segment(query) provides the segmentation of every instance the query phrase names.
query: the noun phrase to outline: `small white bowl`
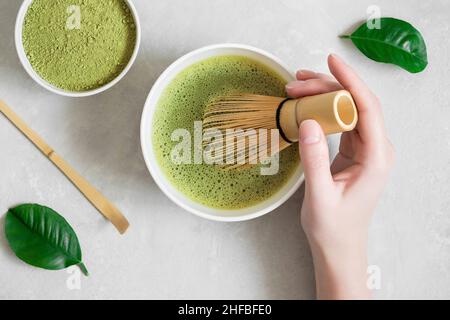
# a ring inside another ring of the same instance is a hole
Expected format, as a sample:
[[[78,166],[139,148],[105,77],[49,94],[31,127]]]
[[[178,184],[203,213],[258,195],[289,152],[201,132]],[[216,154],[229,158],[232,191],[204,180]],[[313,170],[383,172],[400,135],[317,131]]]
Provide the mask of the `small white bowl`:
[[[23,24],[27,11],[33,0],[24,0],[20,8],[16,19],[15,32],[15,42],[17,53],[22,64],[27,73],[40,85],[50,91],[57,94],[70,97],[82,97],[91,96],[107,90],[119,82],[126,74],[130,69],[136,58],[139,50],[141,39],[141,29],[139,17],[136,9],[132,1],[133,0],[125,0],[132,13],[136,28],[136,40],[133,53],[127,65],[117,77],[110,82],[96,89],[84,91],[68,91],[57,87],[44,80],[32,67],[26,55],[23,45],[22,38]]]
[[[154,153],[152,139],[152,123],[157,104],[161,95],[169,83],[183,70],[195,63],[211,57],[225,55],[236,55],[249,57],[267,66],[275,71],[287,81],[295,80],[294,76],[284,66],[279,59],[266,52],[256,48],[244,45],[234,44],[219,44],[205,47],[194,51],[180,58],[167,68],[155,83],[150,92],[145,104],[142,116],[141,125],[141,146],[146,164],[154,180],[163,192],[173,201],[181,207],[190,212],[207,219],[218,221],[242,221],[256,218],[272,211],[282,204],[296,191],[303,181],[303,170],[300,163],[294,173],[280,190],[271,197],[256,205],[242,209],[232,210],[224,210],[208,207],[195,202],[176,189],[169,181],[161,170]]]

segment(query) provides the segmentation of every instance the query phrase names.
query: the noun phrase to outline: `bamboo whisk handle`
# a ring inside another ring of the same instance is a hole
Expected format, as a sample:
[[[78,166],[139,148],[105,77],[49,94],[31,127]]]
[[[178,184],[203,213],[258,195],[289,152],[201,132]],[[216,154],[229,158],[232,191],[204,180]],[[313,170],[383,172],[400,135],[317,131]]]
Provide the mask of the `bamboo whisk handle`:
[[[280,111],[280,126],[286,138],[293,142],[297,142],[299,126],[302,121],[310,119],[315,120],[320,124],[325,134],[331,134],[349,131],[353,130],[356,126],[358,119],[357,109],[351,94],[345,90],[338,91],[286,101]]]

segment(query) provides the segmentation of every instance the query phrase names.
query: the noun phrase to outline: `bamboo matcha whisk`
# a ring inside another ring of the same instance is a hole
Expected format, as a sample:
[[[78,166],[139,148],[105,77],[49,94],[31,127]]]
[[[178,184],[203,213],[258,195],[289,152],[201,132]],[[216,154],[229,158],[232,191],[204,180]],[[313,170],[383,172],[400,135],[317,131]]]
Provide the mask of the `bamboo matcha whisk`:
[[[214,148],[215,154],[212,158],[216,161],[221,158],[236,158],[240,155],[246,160],[238,163],[226,163],[226,167],[237,167],[254,163],[257,157],[261,161],[283,150],[298,141],[298,132],[300,123],[305,120],[310,119],[316,120],[321,126],[326,135],[354,130],[358,120],[357,108],[349,91],[342,90],[334,92],[295,99],[257,95],[233,95],[220,97],[211,102],[206,108],[203,121],[204,143],[205,148]],[[225,142],[207,142],[213,128],[225,133]],[[279,141],[278,146],[272,144],[273,137],[269,132],[265,137],[260,136],[265,132],[258,129],[278,129],[279,135]],[[236,142],[240,138],[245,138],[245,144],[233,143],[231,148],[228,142]],[[250,143],[253,138],[253,142],[257,139],[259,143]]]

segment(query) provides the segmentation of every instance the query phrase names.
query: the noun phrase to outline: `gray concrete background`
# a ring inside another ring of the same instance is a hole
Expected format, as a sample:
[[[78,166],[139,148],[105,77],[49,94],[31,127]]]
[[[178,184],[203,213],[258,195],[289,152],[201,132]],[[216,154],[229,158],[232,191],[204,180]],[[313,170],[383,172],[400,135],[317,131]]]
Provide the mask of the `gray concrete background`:
[[[377,298],[450,298],[450,186],[449,91],[450,3],[444,0],[362,1],[235,0],[157,1],[135,0],[143,28],[142,48],[135,65],[126,77],[113,89],[92,98],[74,99],[57,96],[39,87],[21,67],[14,48],[14,22],[21,0],[0,1],[0,96],[82,174],[122,209],[131,222],[131,228],[125,236],[120,236],[60,173],[16,129],[0,116],[0,213],[19,203],[36,202],[50,206],[64,215],[77,232],[91,276],[81,280],[81,290],[67,290],[68,271],[53,272],[29,267],[16,258],[7,245],[4,232],[0,232],[0,298],[48,298],[52,299],[141,298],[169,299],[174,298],[276,298],[301,299],[314,297],[313,267],[307,243],[297,221],[303,189],[278,210],[254,221],[230,224],[211,222],[195,217],[170,202],[156,186],[146,169],[139,145],[139,122],[145,99],[154,81],[172,61],[191,50],[214,43],[233,42],[248,44],[267,50],[284,60],[293,71],[300,67],[326,71],[326,55],[335,51],[352,64],[382,100],[388,131],[397,151],[397,162],[390,181],[377,209],[370,231],[370,263],[381,267],[383,287],[375,293]],[[424,73],[412,75],[396,67],[374,63],[363,56],[347,42],[336,37],[366,18],[367,6],[377,4],[385,16],[393,16],[410,21],[421,31],[427,41],[430,65]],[[335,137],[331,143],[334,151],[337,143]],[[3,230],[4,218],[2,214],[0,226]]]

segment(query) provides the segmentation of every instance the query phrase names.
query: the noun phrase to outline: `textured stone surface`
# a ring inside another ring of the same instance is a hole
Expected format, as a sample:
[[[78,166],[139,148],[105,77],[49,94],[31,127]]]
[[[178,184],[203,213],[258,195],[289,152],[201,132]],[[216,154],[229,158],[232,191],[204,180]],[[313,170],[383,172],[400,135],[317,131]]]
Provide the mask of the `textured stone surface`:
[[[81,290],[68,290],[65,283],[69,275],[66,271],[52,272],[29,267],[16,258],[7,246],[4,233],[0,231],[0,298],[68,298],[312,298],[314,294],[313,270],[308,245],[298,223],[302,189],[276,212],[250,222],[229,224],[211,222],[195,217],[172,204],[154,184],[144,164],[139,144],[139,121],[144,101],[153,83],[161,72],[179,56],[204,45],[225,42],[237,42],[257,46],[279,56],[293,70],[300,67],[326,71],[326,54],[333,51],[347,59],[381,98],[390,136],[397,149],[397,164],[375,215],[370,234],[370,263],[380,266],[382,273],[382,287],[375,295],[380,298],[450,298],[450,276],[448,272],[450,261],[450,152],[449,127],[450,111],[448,107],[450,82],[448,76],[450,43],[448,39],[450,2],[429,0],[377,1],[384,15],[406,19],[420,29],[428,43],[430,65],[424,73],[413,75],[395,67],[377,64],[365,58],[348,43],[336,37],[366,18],[366,9],[373,1],[267,1],[207,1],[155,1],[135,0],[141,18],[143,30],[142,49],[134,67],[118,85],[101,95],[80,99],[59,97],[42,89],[23,70],[16,55],[13,38],[15,18],[21,1],[0,1],[0,97],[6,101],[66,159],[126,213],[131,223],[130,231],[122,238],[56,169],[2,117],[0,117],[0,212],[6,212],[9,207],[24,202],[37,202],[50,206],[64,215],[78,233],[91,277],[81,279]],[[3,215],[0,219],[0,229],[5,224]],[[330,144],[336,150],[336,138]]]

